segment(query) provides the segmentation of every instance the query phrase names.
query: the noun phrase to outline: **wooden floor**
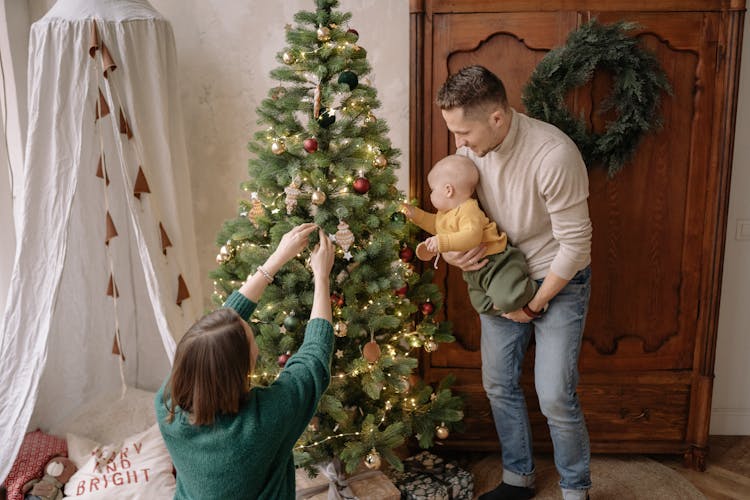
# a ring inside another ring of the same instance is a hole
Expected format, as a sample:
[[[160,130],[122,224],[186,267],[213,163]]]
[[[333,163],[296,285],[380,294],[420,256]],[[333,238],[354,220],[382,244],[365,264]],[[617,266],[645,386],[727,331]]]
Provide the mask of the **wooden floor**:
[[[671,468],[682,475],[711,500],[720,500],[731,499],[750,500],[750,436],[711,436],[709,442],[710,448],[705,472],[698,472],[683,467],[679,456],[653,456],[649,457]]]

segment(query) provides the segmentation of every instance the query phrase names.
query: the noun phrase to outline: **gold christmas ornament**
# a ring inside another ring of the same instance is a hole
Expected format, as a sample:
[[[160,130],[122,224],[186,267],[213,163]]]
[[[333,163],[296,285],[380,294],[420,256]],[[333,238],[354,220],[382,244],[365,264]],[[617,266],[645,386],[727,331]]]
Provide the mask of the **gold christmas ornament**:
[[[322,26],[317,29],[317,37],[319,41],[323,41],[323,42],[331,40],[330,39],[330,30],[328,27]]]
[[[387,164],[387,159],[385,155],[381,154],[380,154],[375,157],[376,158],[372,161],[373,165],[379,168],[384,168]]]
[[[284,52],[282,55],[282,59],[284,63],[289,65],[294,63],[295,62],[295,58],[293,54],[289,52]]]
[[[286,196],[285,203],[287,211],[287,214],[291,214],[297,205],[297,201],[299,196],[301,192],[298,185],[294,180],[292,183],[284,189]]]
[[[326,201],[326,197],[325,193],[319,190],[317,190],[312,193],[311,198],[312,203],[316,205],[321,205]]]
[[[345,322],[341,321],[338,321],[335,326],[334,328],[334,332],[337,337],[346,337],[348,328]]]
[[[280,140],[274,140],[271,146],[271,150],[275,155],[279,155],[283,154],[286,150],[286,148],[284,142]]]
[[[435,351],[438,349],[438,345],[434,340],[430,339],[424,343],[423,346],[426,352],[430,353]]]
[[[437,426],[435,430],[437,438],[443,440],[449,437],[449,430],[445,425],[445,423],[442,423],[438,426]]]
[[[374,123],[377,119],[373,113],[369,111],[364,120],[364,123],[369,124]]]
[[[381,459],[380,455],[374,447],[366,456],[364,461],[367,468],[372,470],[376,470],[380,468],[381,464]]]

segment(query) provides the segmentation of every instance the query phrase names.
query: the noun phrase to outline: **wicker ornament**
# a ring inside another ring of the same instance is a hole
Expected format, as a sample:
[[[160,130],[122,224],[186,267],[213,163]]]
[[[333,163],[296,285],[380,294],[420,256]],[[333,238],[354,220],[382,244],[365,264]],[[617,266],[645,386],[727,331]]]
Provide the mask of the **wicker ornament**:
[[[251,207],[247,215],[247,217],[256,228],[260,227],[257,220],[260,216],[264,215],[264,211],[262,203],[258,197],[257,192],[253,192],[251,195]]]

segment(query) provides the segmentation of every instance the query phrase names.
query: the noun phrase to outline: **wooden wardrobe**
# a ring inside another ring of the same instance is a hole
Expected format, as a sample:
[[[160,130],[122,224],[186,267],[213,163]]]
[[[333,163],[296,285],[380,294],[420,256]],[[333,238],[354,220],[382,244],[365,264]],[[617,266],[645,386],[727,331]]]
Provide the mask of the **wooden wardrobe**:
[[[714,362],[733,144],[741,45],[745,0],[411,0],[411,95],[410,190],[430,210],[426,173],[434,162],[456,149],[434,101],[437,91],[448,75],[469,64],[483,64],[503,79],[512,106],[522,112],[521,89],[537,64],[551,48],[564,44],[569,32],[594,17],[605,24],[624,19],[640,25],[634,33],[644,46],[655,52],[673,87],[673,95],[663,96],[663,129],[645,138],[633,158],[615,178],[608,178],[604,167],[590,169],[590,211],[593,225],[592,294],[581,354],[579,394],[589,429],[593,452],[680,453],[690,467],[705,469],[714,369]],[[420,369],[426,381],[433,382],[452,372],[458,377],[454,389],[466,396],[465,432],[451,434],[445,445],[465,449],[498,449],[498,444],[488,403],[481,384],[480,323],[469,302],[460,273],[442,263],[436,277],[446,296],[442,319],[452,320],[457,341],[423,357]],[[610,93],[611,77],[599,71],[590,84],[571,93],[567,101],[574,114],[586,116],[591,127],[600,132],[611,115],[601,115],[596,106]],[[524,382],[537,450],[552,449],[548,431],[533,389],[533,341],[527,359]]]

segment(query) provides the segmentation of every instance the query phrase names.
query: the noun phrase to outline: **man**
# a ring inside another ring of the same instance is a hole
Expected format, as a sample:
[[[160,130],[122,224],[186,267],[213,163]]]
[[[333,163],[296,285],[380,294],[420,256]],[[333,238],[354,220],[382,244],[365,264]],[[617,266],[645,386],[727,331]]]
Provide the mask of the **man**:
[[[573,142],[556,127],[517,112],[509,106],[503,84],[495,74],[480,66],[470,66],[449,77],[438,92],[437,103],[448,128],[454,135],[458,154],[472,158],[479,170],[478,198],[488,216],[526,256],[531,276],[541,285],[534,297],[522,308],[499,316],[480,314],[482,329],[481,344],[483,385],[489,399],[502,450],[503,472],[501,485],[479,499],[525,499],[534,497],[534,467],[530,424],[520,381],[522,363],[533,327],[536,341],[535,384],[541,409],[547,420],[554,447],[554,456],[564,500],[585,500],[591,485],[589,468],[590,451],[588,434],[576,392],[578,380],[577,364],[590,293],[590,252],[592,228],[588,212],[588,175],[579,151]],[[474,271],[486,265],[485,248],[481,246],[467,252],[454,252],[444,255],[446,261],[466,271]]]

